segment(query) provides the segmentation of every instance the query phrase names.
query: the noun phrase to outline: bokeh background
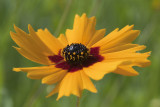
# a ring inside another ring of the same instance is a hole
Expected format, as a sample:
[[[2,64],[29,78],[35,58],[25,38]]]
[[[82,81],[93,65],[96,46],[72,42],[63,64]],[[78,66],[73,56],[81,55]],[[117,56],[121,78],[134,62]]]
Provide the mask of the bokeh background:
[[[105,76],[102,80],[94,82],[94,83],[98,90],[97,94],[92,93],[85,90],[83,93],[81,100],[81,107],[160,107],[160,0],[0,0],[0,107],[74,107],[76,104],[76,97],[72,95],[73,96],[68,97],[64,97],[57,101],[56,100],[57,94],[49,98],[44,98],[54,86],[50,86],[42,85],[40,80],[31,80],[27,78],[25,73],[17,73],[12,71],[12,67],[18,67],[37,66],[38,64],[32,62],[20,55],[12,46],[16,45],[11,39],[9,32],[14,31],[13,27],[14,23],[16,25],[25,31],[28,32],[27,28],[28,24],[31,24],[35,30],[42,28],[47,28],[57,37],[61,31],[61,33],[65,33],[65,28],[72,28],[73,20],[75,14],[87,13],[87,17],[96,16],[97,20],[97,29],[106,28],[107,30],[106,34],[118,27],[121,28],[128,24],[130,25],[134,24],[136,29],[141,30],[140,36],[136,39],[135,43],[146,45],[147,47],[146,51],[152,51],[151,57],[149,58],[152,62],[152,65],[146,68],[135,68],[141,75],[133,77],[128,77],[115,74],[109,74]]]

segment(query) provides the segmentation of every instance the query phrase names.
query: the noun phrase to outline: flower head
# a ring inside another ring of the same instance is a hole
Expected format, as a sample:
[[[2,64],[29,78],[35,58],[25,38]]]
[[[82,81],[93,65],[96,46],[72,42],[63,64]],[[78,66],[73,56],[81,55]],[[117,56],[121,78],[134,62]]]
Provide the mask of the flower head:
[[[71,93],[79,97],[80,97],[84,88],[94,93],[98,92],[90,79],[91,78],[95,80],[99,80],[103,78],[105,74],[111,73],[115,73],[127,76],[135,76],[139,74],[131,67],[136,66],[143,67],[147,66],[151,63],[147,58],[150,54],[150,52],[142,53],[136,52],[147,48],[143,45],[134,44],[130,43],[136,39],[140,32],[139,30],[133,30],[133,26],[126,25],[123,29],[119,30],[118,28],[113,31],[104,37],[105,33],[105,29],[95,30],[96,21],[95,17],[87,18],[86,13],[81,16],[77,15],[75,17],[73,28],[73,30],[67,29],[65,34],[60,34],[59,38],[55,38],[47,29],[43,30],[38,28],[38,32],[34,31],[30,24],[28,27],[29,35],[14,25],[15,32],[17,33],[11,32],[11,37],[16,43],[19,47],[14,47],[18,52],[28,59],[37,63],[44,65],[39,67],[17,68],[12,69],[17,72],[22,71],[27,73],[27,77],[33,79],[41,79],[43,84],[53,84],[57,83],[55,88],[53,90],[47,97],[51,96],[56,93],[58,93],[58,99],[64,96],[69,96]]]

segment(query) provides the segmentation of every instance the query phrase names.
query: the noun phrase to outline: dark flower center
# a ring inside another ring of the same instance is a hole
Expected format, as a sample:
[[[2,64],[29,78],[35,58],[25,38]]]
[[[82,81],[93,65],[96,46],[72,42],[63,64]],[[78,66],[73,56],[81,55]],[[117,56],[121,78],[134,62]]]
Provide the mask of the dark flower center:
[[[91,66],[96,63],[101,61],[104,60],[104,57],[99,54],[99,49],[101,48],[97,47],[93,47],[89,49],[85,48],[87,47],[80,43],[73,43],[75,44],[67,45],[64,49],[60,50],[59,51],[58,55],[48,56],[48,57],[52,62],[56,63],[55,67],[58,68],[65,69],[63,70],[68,70],[68,72],[73,72],[83,69],[83,67],[87,67]]]
[[[72,65],[82,64],[88,57],[89,55],[89,49],[85,48],[87,47],[80,43],[72,43],[71,45],[67,45],[62,51],[62,55],[67,63],[71,64]]]

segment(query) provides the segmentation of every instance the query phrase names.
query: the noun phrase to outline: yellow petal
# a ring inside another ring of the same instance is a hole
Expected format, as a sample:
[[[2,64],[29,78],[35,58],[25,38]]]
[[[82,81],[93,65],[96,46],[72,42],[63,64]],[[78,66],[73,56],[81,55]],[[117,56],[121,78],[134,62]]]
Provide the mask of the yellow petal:
[[[130,43],[134,40],[136,39],[140,32],[141,31],[136,30],[132,30],[126,33],[122,36],[118,38],[113,41],[102,46],[101,45],[101,50],[103,50],[117,46],[125,44]]]
[[[86,89],[94,93],[98,92],[97,91],[97,90],[92,82],[89,77],[85,74],[83,70],[80,71],[82,80],[83,88],[84,89]]]
[[[104,50],[100,51],[100,54],[109,53],[121,51],[134,48],[135,47],[140,46],[138,44],[134,44],[128,43],[130,44],[126,44],[118,46]]]
[[[151,63],[151,61],[147,59],[139,59],[138,61],[138,59],[134,61],[133,64],[134,66],[145,67],[149,66]]]
[[[134,53],[138,51],[142,50],[146,48],[147,47],[143,45],[133,44],[129,44],[131,43],[127,44],[126,44],[118,46],[108,49],[101,51],[100,50],[100,54],[111,53],[117,52],[120,53]]]
[[[80,28],[82,32],[83,29],[83,25],[84,21],[82,24],[83,19],[82,22],[80,16],[76,15],[74,21],[74,23],[73,30],[67,29],[66,32],[66,36],[69,44],[76,43],[81,43],[82,41],[82,33],[81,31],[80,33]],[[79,33],[81,34],[78,34]]]
[[[133,26],[126,26],[126,27],[119,31],[118,30],[118,29],[115,30],[109,34],[104,38],[93,45],[92,47],[101,47],[101,50],[110,49],[108,48],[113,48],[113,47],[125,44],[130,43],[134,40],[136,39],[140,32],[141,31],[136,30],[132,30]]]
[[[69,30],[69,28],[66,32],[66,36],[69,43],[69,44],[74,43],[82,43],[83,33],[84,33],[87,26],[88,20],[87,16],[85,15],[87,14],[83,14],[82,17],[81,17],[77,15],[75,17],[74,21],[73,30]]]
[[[47,54],[47,50],[48,51],[52,52],[50,54],[52,53],[53,55],[54,51],[50,49],[51,48],[47,46],[50,46],[47,44],[51,42],[48,41],[46,41],[50,39],[51,35],[47,34],[45,36],[46,36],[44,40],[44,36],[43,34],[39,35],[38,34],[40,33],[37,34],[31,26],[29,23],[28,28],[29,31],[31,33],[29,34],[33,40],[33,42],[29,41],[29,43],[33,45],[37,44],[37,48],[40,49],[41,49],[42,52]],[[52,42],[56,42],[54,40]]]
[[[86,23],[86,28],[85,26],[84,31],[82,35],[82,44],[87,45],[88,43],[91,39],[95,33],[96,29],[95,31],[96,22],[96,18],[94,17],[90,17],[92,18],[86,18],[88,19]]]
[[[87,47],[90,47],[97,42],[103,38],[105,34],[106,30],[107,29],[99,29],[101,30],[96,30],[96,31],[93,36],[90,40],[88,44],[87,43]]]
[[[91,66],[87,68],[84,67],[83,69],[86,74],[90,77],[95,80],[99,80],[103,78],[105,74],[112,72],[117,69],[117,67],[124,61],[116,61],[112,62],[98,62]]]
[[[63,80],[62,80],[60,84],[59,91],[57,99],[58,100],[63,96],[69,96],[71,94],[72,88],[72,77],[73,79],[72,75],[70,75],[69,73],[67,74],[66,75]]]
[[[132,65],[136,66],[143,67],[150,65],[150,61],[146,59],[150,56],[150,52],[142,53],[136,53],[132,52],[136,50],[134,50],[133,50],[129,52],[120,52],[122,51],[118,52],[116,52],[104,54],[101,55],[106,59],[104,59],[104,63],[106,60],[106,62],[111,61],[122,61],[126,60],[132,62]]]
[[[43,78],[42,81],[43,84],[50,84],[48,85],[53,84],[63,79],[64,75],[65,76],[67,72],[67,70],[60,70],[62,71],[58,71],[54,73]]]
[[[64,47],[62,43],[63,42],[61,42],[48,31],[48,29],[42,30],[43,29],[39,29],[36,33],[38,34],[36,36],[42,41],[43,41],[44,44],[51,50],[53,50],[51,51],[55,54],[58,54],[59,50],[63,48]]]
[[[51,64],[51,61],[47,58],[49,57],[43,56],[45,55],[39,54],[37,57],[37,54],[33,53],[35,52],[25,50],[24,48],[20,48],[14,47],[20,54],[26,58],[31,60],[32,61],[40,64],[47,65]]]
[[[131,59],[135,60],[139,60],[145,58],[145,59],[150,56],[150,52],[142,53],[131,53],[119,52],[116,52],[112,53],[102,54],[103,57],[105,57],[106,61],[112,61],[125,60],[123,59],[128,60],[133,60]]]
[[[99,44],[100,45],[105,44],[114,40],[118,38],[123,34],[133,29],[134,26],[132,25],[130,26],[128,25],[124,27],[124,28],[119,31],[119,28],[117,28],[110,33],[106,36],[104,36],[106,37],[102,39],[95,44],[95,46]]]
[[[63,80],[61,81],[59,91],[57,100],[58,100],[63,96],[70,96],[68,95],[73,94],[79,97],[81,96],[81,94],[83,87],[81,76],[80,71],[75,71],[77,72],[71,72],[67,73]]]
[[[48,60],[48,56],[55,55],[53,54],[58,54],[59,50],[62,49],[63,45],[60,42],[60,41],[50,34],[50,33],[46,28],[44,31],[40,29],[40,30],[37,31],[39,32],[35,32],[31,26],[30,24],[28,27],[30,34],[25,33],[25,32],[18,28],[19,27],[14,26],[16,33],[12,32],[10,32],[12,38],[20,48],[18,49],[17,47],[17,49],[22,55],[31,60],[38,63],[47,65],[52,64],[52,62]],[[42,60],[39,60],[40,59]]]
[[[58,83],[54,89],[46,96],[47,98],[53,95],[54,94],[59,92],[60,83]]]
[[[95,43],[92,47],[102,46],[103,45],[107,43],[108,42],[112,41],[112,39],[115,39],[113,37],[117,38],[114,36],[117,36],[119,28],[117,28],[114,30],[102,39]]]
[[[74,43],[81,43],[87,46],[87,44],[93,45],[92,44],[99,39],[101,39],[104,35],[104,31],[106,30],[95,30],[96,22],[96,18],[94,17],[89,18],[85,15],[87,14],[83,14],[81,17],[77,15],[75,17],[74,21],[73,28],[72,30],[68,29],[66,31],[66,36],[69,43],[69,44]]]
[[[60,44],[63,44],[63,48],[67,46],[68,44],[68,42],[66,38],[63,34],[60,34],[59,38],[58,36],[58,40],[62,43]]]
[[[38,41],[32,38],[34,37],[26,33],[20,29],[18,27],[14,26],[16,33],[11,32],[11,34],[10,32],[12,38],[17,44],[21,49],[22,50],[18,49],[20,52],[21,50],[21,54],[31,60],[33,60],[38,63],[40,62],[42,64],[48,65],[48,61],[46,61],[46,56],[49,55],[53,55],[53,52],[50,50],[40,42],[39,43],[35,42]],[[42,59],[45,62],[42,62],[34,59],[38,59],[36,58],[35,57],[35,56]],[[28,54],[30,55],[25,54],[26,52],[31,54]]]
[[[126,76],[136,76],[140,74],[131,67],[133,66],[127,65],[125,66],[118,66],[118,68],[112,73],[115,73]]]
[[[49,66],[45,66],[39,67],[33,67],[19,68],[13,68],[13,71],[19,72],[20,71],[27,72],[27,77],[33,79],[40,79],[44,77],[52,74],[57,72],[61,70],[60,68],[57,68],[53,65]]]
[[[94,93],[98,92],[97,91],[95,87],[89,77],[85,74],[83,70],[77,72],[80,72],[80,76],[79,73],[77,76],[81,77],[81,79],[79,78],[78,77],[79,81],[79,83],[82,79],[82,86],[80,86],[82,89],[86,89]],[[69,77],[65,77],[67,81],[62,81],[64,82],[66,82],[62,84],[66,86],[63,86],[66,88],[64,90],[66,91],[64,95],[65,96],[69,96],[72,92],[74,90],[70,89],[67,88],[73,88],[71,86],[72,84],[71,83],[73,79],[70,77],[71,75]],[[59,86],[63,83],[59,82],[61,83],[58,83],[54,89],[53,88],[52,93],[51,91],[47,97],[49,97],[56,93],[58,93],[61,87]],[[81,84],[77,84],[77,85],[81,85]],[[62,94],[61,96],[63,96]],[[68,80],[69,79],[71,80]]]
[[[24,32],[20,29],[16,27],[15,28],[17,33],[10,32],[12,38],[16,43],[18,46],[28,51],[30,51],[38,56],[39,54],[43,55],[45,54],[41,52],[43,52],[42,48],[40,48],[40,46],[36,44],[33,45],[34,41],[31,36],[30,36]],[[46,49],[46,53],[49,52],[47,53],[52,54],[52,52]]]

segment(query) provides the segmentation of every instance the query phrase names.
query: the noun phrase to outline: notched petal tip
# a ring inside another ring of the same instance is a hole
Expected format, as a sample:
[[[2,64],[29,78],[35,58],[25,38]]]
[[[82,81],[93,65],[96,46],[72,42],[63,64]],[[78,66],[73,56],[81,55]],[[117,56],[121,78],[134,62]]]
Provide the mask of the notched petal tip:
[[[94,16],[93,16],[88,19],[96,20],[96,17]]]
[[[11,31],[10,30],[10,35],[13,36],[15,35],[15,33]]]
[[[19,68],[13,68],[12,70],[16,72],[20,72],[22,70]]]
[[[130,25],[126,25],[125,27],[130,27],[128,28],[132,29],[134,28],[134,24]]]
[[[27,73],[27,78],[28,78],[32,79],[34,78],[31,78],[31,77],[30,73]]]
[[[90,90],[86,89],[84,89],[93,93],[97,93],[98,92],[96,88],[94,90]],[[97,79],[96,81],[98,81]]]
[[[46,27],[44,30],[45,32],[49,32],[49,31]]]
[[[31,24],[28,24],[28,28],[31,27],[32,27]]]
[[[17,29],[18,28],[14,23],[13,27],[14,25],[14,29]]]
[[[79,18],[80,17],[77,13],[75,16],[75,18]]]
[[[97,89],[94,91],[91,92],[96,93],[98,92]]]
[[[131,75],[127,75],[130,76],[138,76],[140,74],[137,72],[133,72],[135,73]]]
[[[13,41],[14,40],[15,40],[16,35],[17,36],[15,32],[10,31],[10,35]]]
[[[92,17],[90,17],[89,20],[90,22],[91,20],[92,26],[94,26],[95,29],[96,23],[96,17],[94,16]]]
[[[51,97],[53,95],[48,94],[50,95],[44,96],[47,98]]]
[[[65,95],[61,95],[60,97],[58,93],[58,96],[56,100],[57,101],[64,96],[67,96]]]
[[[122,75],[125,76],[138,76],[140,74],[138,72],[134,72],[134,73],[126,75]]]
[[[47,83],[45,79],[42,79],[41,83],[44,84],[46,84]]]
[[[98,30],[102,32],[100,33],[103,35],[105,35],[105,34],[107,30],[108,29],[105,28]]]
[[[129,30],[127,31],[132,30],[133,30],[134,26],[134,24],[130,25],[128,25],[124,27],[125,28]],[[123,29],[124,28],[122,28],[122,29]]]
[[[21,49],[20,48],[15,46],[11,46],[17,50]]]
[[[42,29],[37,29],[37,32],[42,32],[44,30]]]
[[[29,23],[28,25],[28,29],[30,33],[35,32],[33,28]]]
[[[69,97],[71,94],[66,95],[58,96],[56,100],[57,101],[64,96]],[[71,95],[74,95],[78,97],[82,97],[80,96],[78,96],[74,94]]]
[[[142,50],[146,49],[146,46],[144,45],[140,45],[142,49]]]
[[[55,100],[57,101],[62,97],[58,98]]]
[[[16,33],[12,32],[9,33],[13,35],[10,36],[18,36],[16,37],[20,36],[18,37],[28,34],[21,29],[15,25],[14,24],[14,28]]]
[[[22,32],[22,30],[14,24],[14,28],[16,32],[17,33]]]
[[[123,65],[118,67],[113,73],[119,74],[125,76],[136,76],[140,74],[132,67],[135,65],[130,64],[132,65]]]
[[[139,72],[137,72],[132,76],[138,76],[139,74]]]
[[[98,81],[102,79],[103,79],[104,75],[98,78],[93,78],[95,77],[91,78],[95,80],[96,81]]]
[[[83,12],[82,17],[86,17],[87,16],[85,12],[84,14]]]
[[[152,51],[148,51],[150,52],[146,52],[142,54],[147,55],[148,58],[150,56]]]
[[[48,95],[44,97],[48,98],[51,96]]]
[[[140,33],[140,30],[134,30],[137,35],[141,34]]]

